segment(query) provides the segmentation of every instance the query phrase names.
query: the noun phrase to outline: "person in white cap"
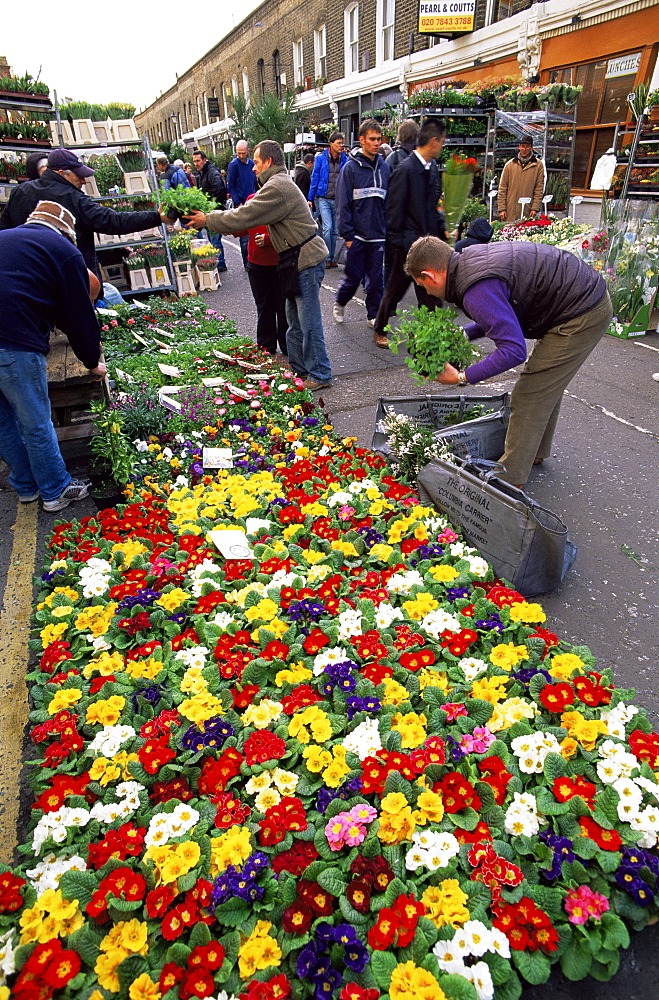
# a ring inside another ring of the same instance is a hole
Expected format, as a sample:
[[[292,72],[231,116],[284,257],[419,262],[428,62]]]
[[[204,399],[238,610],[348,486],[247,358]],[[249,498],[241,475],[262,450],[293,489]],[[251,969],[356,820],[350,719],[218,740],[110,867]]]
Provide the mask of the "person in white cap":
[[[17,491],[20,503],[29,503],[41,497],[45,511],[57,512],[87,495],[89,483],[72,478],[63,460],[52,421],[48,390],[46,356],[49,350],[49,335],[55,325],[66,334],[77,357],[94,375],[105,376],[106,370],[102,355],[99,326],[92,303],[89,276],[83,257],[75,245],[75,218],[64,206],[52,202],[40,201],[23,226],[0,232],[0,457],[10,466],[9,483]]]

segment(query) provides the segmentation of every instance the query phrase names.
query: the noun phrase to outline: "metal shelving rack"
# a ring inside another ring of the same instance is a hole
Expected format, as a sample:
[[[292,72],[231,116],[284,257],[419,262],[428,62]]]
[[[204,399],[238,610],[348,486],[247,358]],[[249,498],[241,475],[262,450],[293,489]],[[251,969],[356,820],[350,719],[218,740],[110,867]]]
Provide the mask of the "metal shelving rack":
[[[616,134],[616,140],[625,135],[632,134],[632,139],[629,156],[621,160],[618,153],[618,162],[628,162],[621,193],[621,199],[643,197],[659,199],[659,182],[651,184],[631,180],[632,170],[644,167],[653,167],[659,171],[659,149],[647,158],[643,158],[643,151],[642,147],[650,144],[659,145],[659,127],[654,138],[643,137],[645,131],[651,124],[648,118],[648,110],[646,107],[643,113],[639,116],[635,126],[621,126]]]
[[[490,120],[491,111],[482,107],[446,106],[435,108],[414,108],[407,113],[407,117],[414,119],[418,118],[420,126],[426,117],[441,118],[448,121],[465,117],[485,119],[485,133],[478,136],[451,136],[447,134],[442,148],[449,152],[454,149],[473,147],[473,155],[478,158],[483,157],[483,185],[482,194],[485,194],[485,178],[491,126]],[[441,174],[444,169],[443,164],[438,164],[438,168]]]

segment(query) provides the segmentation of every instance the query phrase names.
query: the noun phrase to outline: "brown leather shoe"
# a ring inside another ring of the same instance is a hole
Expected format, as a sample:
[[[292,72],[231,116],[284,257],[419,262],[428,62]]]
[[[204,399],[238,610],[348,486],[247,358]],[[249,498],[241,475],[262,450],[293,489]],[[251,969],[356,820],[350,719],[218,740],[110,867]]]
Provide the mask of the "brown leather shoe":
[[[388,338],[385,334],[381,334],[376,332],[374,336],[375,343],[377,347],[384,349],[388,349],[389,345],[388,342]]]

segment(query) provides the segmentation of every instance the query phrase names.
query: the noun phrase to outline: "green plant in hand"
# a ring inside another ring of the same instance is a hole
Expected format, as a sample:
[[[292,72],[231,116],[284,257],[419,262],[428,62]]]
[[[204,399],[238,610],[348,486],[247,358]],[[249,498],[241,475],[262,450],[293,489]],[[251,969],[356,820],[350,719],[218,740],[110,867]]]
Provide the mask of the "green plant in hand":
[[[178,210],[184,217],[196,210],[206,214],[217,208],[217,202],[208,196],[198,188],[187,188],[182,185],[160,192],[161,206]]]
[[[457,324],[457,311],[452,309],[438,309],[431,311],[425,305],[411,311],[399,311],[400,322],[396,331],[389,326],[385,328],[390,335],[389,344],[391,350],[396,354],[401,344],[406,343],[409,355],[405,360],[417,383],[435,380],[443,371],[446,363],[462,370],[474,361],[477,355],[465,337],[462,327]]]
[[[123,431],[123,421],[121,415],[114,410],[108,408],[104,402],[91,402],[90,407],[94,414],[94,422],[100,433],[91,438],[91,449],[96,470],[107,472],[118,485],[123,486],[129,481],[134,469],[134,453],[129,440]]]

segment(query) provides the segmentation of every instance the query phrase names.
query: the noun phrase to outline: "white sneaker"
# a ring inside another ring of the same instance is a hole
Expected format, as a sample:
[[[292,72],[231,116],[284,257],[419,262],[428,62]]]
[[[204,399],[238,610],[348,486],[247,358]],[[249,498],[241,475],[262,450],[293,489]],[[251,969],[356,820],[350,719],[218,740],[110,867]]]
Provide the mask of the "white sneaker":
[[[375,318],[370,318],[372,319],[367,319],[366,324],[368,327],[373,328],[375,327]]]
[[[335,322],[340,323],[344,323],[344,314],[345,308],[336,302],[335,301],[333,308],[333,318]]]
[[[73,479],[58,497],[49,501],[44,501],[43,507],[45,511],[56,512],[65,508],[72,502],[85,498],[88,494],[90,483],[86,481]]]
[[[658,382],[659,382],[659,372],[652,374],[653,381],[654,380]]]

